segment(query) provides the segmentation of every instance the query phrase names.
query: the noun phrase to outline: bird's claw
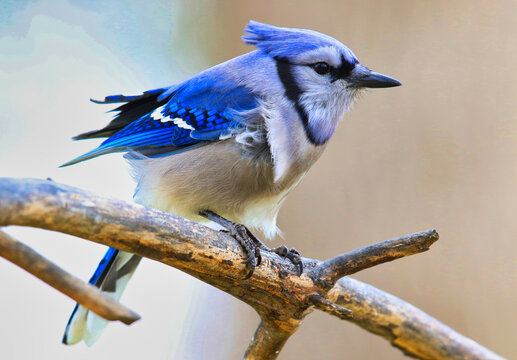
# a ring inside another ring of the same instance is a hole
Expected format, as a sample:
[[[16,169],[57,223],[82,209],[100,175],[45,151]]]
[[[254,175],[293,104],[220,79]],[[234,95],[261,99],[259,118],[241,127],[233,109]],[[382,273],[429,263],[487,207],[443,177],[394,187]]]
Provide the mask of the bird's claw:
[[[303,272],[303,263],[302,258],[300,254],[295,248],[289,249],[285,246],[281,246],[270,250],[272,252],[284,258],[286,258],[291,261],[291,263],[297,267],[298,271],[297,270],[297,275],[300,276]]]
[[[200,211],[200,215],[219,224],[224,228],[223,232],[227,233],[238,241],[244,251],[247,258],[244,262],[248,271],[243,280],[247,280],[253,275],[255,268],[261,264],[262,260],[261,252],[262,250],[275,253],[290,260],[298,269],[297,274],[299,277],[303,272],[303,263],[299,252],[294,249],[289,249],[285,246],[281,246],[272,250],[263,243],[243,225],[234,223],[209,210]]]
[[[248,270],[248,274],[242,280],[247,280],[253,275],[255,268],[261,264],[262,260],[260,249],[255,243],[253,238],[249,236],[249,232],[245,226],[239,224],[235,224],[228,230],[229,234],[237,240],[243,249],[247,257],[245,261],[246,267]]]
[[[248,258],[245,260],[246,268],[248,269],[248,273],[243,279],[243,280],[247,280],[248,279],[253,275],[255,268],[261,264],[262,258],[260,250],[258,247],[255,247],[253,251],[249,254]]]

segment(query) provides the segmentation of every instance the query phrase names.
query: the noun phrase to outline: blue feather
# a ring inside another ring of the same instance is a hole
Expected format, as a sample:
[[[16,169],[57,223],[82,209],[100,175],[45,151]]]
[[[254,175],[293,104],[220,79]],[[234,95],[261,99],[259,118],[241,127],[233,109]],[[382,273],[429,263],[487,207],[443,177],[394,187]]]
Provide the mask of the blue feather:
[[[190,133],[190,137],[197,140],[216,140],[228,134],[229,130],[234,128],[238,126],[238,123],[234,121],[235,122],[231,122],[218,125],[214,125],[213,127],[201,130],[195,130]]]
[[[109,248],[92,276],[89,281],[90,284],[97,285],[101,283],[110,267],[118,254],[119,250],[113,248]]]
[[[102,259],[94,273],[90,279],[89,283],[98,287],[99,287],[102,282],[106,276],[109,270],[116,258],[119,252],[119,250],[110,247]],[[72,320],[74,316],[78,310],[80,305],[76,304],[67,324],[67,331],[71,324]],[[66,344],[68,343],[68,335],[66,330],[62,342]]]
[[[147,101],[145,106],[150,110],[144,115],[128,123],[114,133],[97,148],[63,165],[67,166],[102,155],[115,152],[139,150],[143,153],[152,153],[154,157],[177,153],[195,147],[205,144],[209,141],[216,141],[229,134],[236,128],[243,125],[238,112],[251,110],[257,106],[256,96],[247,88],[229,79],[229,75],[216,66],[190,79],[179,85],[173,86],[168,89],[159,89],[148,91],[142,95],[134,96],[114,95],[105,98],[104,103],[127,102],[121,106],[126,113],[131,111],[133,101],[136,106],[142,106],[142,101]],[[164,106],[159,114],[154,112]],[[93,133],[104,133],[102,129]],[[151,106],[149,101],[154,101],[155,105]],[[117,123],[117,116],[111,123]],[[87,138],[79,136],[78,139]],[[163,152],[159,151],[163,146]]]
[[[358,60],[353,52],[337,40],[327,35],[312,30],[278,27],[251,20],[249,24],[245,27],[245,32],[249,35],[241,37],[246,44],[256,46],[259,50],[263,51],[272,57],[284,59],[289,61],[302,53],[322,47],[331,46],[338,48],[348,62],[352,63]]]
[[[158,98],[160,101],[170,96],[170,100],[166,106],[170,106],[169,111],[174,112],[176,106],[180,104],[185,107],[193,109],[198,108],[214,113],[219,112],[224,117],[230,117],[233,112],[253,109],[257,106],[256,97],[249,89],[242,85],[238,85],[233,79],[229,79],[229,75],[223,71],[219,65],[202,72],[178,86],[171,87],[170,89],[162,93]]]

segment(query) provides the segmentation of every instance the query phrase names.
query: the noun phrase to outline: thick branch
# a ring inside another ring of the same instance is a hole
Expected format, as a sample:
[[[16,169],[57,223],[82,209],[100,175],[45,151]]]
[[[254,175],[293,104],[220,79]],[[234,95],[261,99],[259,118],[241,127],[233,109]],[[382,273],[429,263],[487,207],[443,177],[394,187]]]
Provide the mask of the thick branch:
[[[140,319],[140,316],[125,307],[119,303],[105,296],[95,287],[84,282],[68,273],[39,254],[31,248],[16,240],[6,233],[0,230],[0,256],[17,265],[38,278],[74,300],[107,320],[114,321],[118,320],[128,325]]]
[[[353,317],[348,320],[375,334],[383,337],[406,354],[421,359],[434,359],[451,360],[468,359],[503,360],[503,358],[450,328],[412,305],[394,296],[362,282],[347,277],[338,281],[336,285],[327,295],[327,299],[338,305],[346,308],[352,311]]]
[[[351,252],[340,255],[322,262],[318,266],[312,270],[312,277],[333,286],[340,278],[379,264],[422,252],[427,251],[431,245],[439,239],[438,233],[433,229],[400,237],[395,239],[389,240],[357,249]]]
[[[36,227],[65,233],[155,260],[177,268],[227,292],[253,306],[256,310],[264,313],[281,308],[280,315],[289,318],[305,303],[304,292],[315,285],[308,276],[299,277],[295,275],[296,269],[288,260],[284,260],[275,254],[264,252],[261,266],[257,267],[253,277],[245,281],[242,280],[247,272],[244,262],[246,259],[238,242],[228,235],[208,228],[202,225],[171,214],[118,200],[99,196],[86,191],[50,181],[31,179],[17,179],[1,178],[0,183],[0,226],[15,225]],[[307,260],[307,266],[316,264],[316,260]],[[280,268],[285,276],[279,277]]]
[[[263,252],[261,264],[249,280],[242,280],[247,271],[243,263],[245,258],[237,241],[229,236],[176,216],[159,211],[92,194],[85,191],[48,181],[0,178],[0,226],[16,225],[37,227],[69,234],[162,262],[188,273],[230,294],[252,306],[261,315],[262,323],[247,353],[251,360],[255,354],[270,354],[273,359],[289,336],[295,332],[303,318],[310,312],[313,304],[309,298],[316,293],[337,305],[353,311],[353,321],[364,328],[392,340],[390,333],[394,332],[376,312],[366,310],[375,308],[384,301],[400,303],[400,309],[395,307],[391,310],[396,318],[404,318],[404,314],[396,314],[397,311],[406,311],[407,304],[376,289],[357,282],[348,283],[349,290],[344,288],[342,279],[330,292],[328,284],[344,273],[354,272],[385,261],[426,250],[438,237],[434,232],[389,241],[360,250],[323,262],[311,259],[303,259],[305,273],[300,277],[296,275],[296,268],[289,262],[272,253]],[[416,334],[431,332],[443,333],[452,332],[451,336],[454,340],[447,349],[450,358],[471,358],[472,351],[458,343],[458,339],[465,339],[479,353],[492,353],[472,341],[465,338],[431,318],[421,317],[421,321],[401,325],[400,329],[411,329]],[[429,359],[428,353],[415,351],[415,343],[426,341],[427,337],[415,337],[415,341],[392,341],[406,353]],[[438,342],[418,345],[438,353],[445,351]],[[322,300],[317,308],[333,313],[332,304]],[[371,249],[378,250],[370,260],[361,261],[359,253],[372,255]],[[324,279],[317,276],[320,270]],[[396,336],[402,340],[407,336]]]

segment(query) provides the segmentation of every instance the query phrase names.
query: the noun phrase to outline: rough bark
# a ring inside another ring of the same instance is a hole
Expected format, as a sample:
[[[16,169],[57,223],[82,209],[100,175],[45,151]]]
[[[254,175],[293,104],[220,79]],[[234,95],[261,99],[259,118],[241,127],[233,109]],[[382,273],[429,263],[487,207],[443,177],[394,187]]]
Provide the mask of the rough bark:
[[[398,258],[426,251],[438,238],[436,231],[432,230],[409,235],[362,248],[326,261],[303,258],[305,273],[297,277],[295,266],[274,254],[264,252],[261,264],[250,279],[242,280],[246,273],[245,258],[237,241],[226,234],[212,230],[201,225],[167,213],[100,196],[51,181],[2,178],[0,182],[0,226],[16,225],[36,227],[68,234],[156,260],[177,268],[238,298],[253,307],[259,314],[262,320],[245,354],[245,359],[275,359],[288,338],[297,330],[303,318],[315,308],[353,322],[369,331],[382,336],[407,354],[422,359],[502,359],[500,357],[401,300],[372,287],[343,276]]]
[[[328,293],[326,298],[337,305],[348,308],[355,315],[349,320],[364,329],[381,336],[408,355],[421,359],[502,359],[499,355],[481,346],[472,340],[456,332],[450,328],[412,305],[394,296],[369,285],[348,277],[339,280],[335,286]]]

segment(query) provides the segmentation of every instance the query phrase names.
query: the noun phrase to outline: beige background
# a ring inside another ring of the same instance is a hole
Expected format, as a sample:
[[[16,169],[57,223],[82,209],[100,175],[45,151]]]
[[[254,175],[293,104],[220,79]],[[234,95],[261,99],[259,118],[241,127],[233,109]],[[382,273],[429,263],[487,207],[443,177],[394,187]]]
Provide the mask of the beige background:
[[[517,358],[517,254],[515,242],[517,234],[517,1],[340,1],[188,1],[172,6],[164,1],[150,7],[88,8],[79,10],[62,2],[63,15],[44,6],[23,8],[27,19],[42,13],[68,32],[67,47],[84,49],[71,61],[68,53],[38,57],[26,68],[12,72],[15,60],[0,63],[10,86],[12,117],[1,118],[5,130],[0,138],[9,151],[1,149],[2,176],[54,176],[56,180],[129,199],[132,186],[119,157],[108,157],[62,171],[54,166],[90,148],[93,144],[68,142],[68,136],[102,125],[107,119],[101,110],[83,101],[89,97],[154,88],[184,79],[199,70],[250,50],[239,41],[242,29],[250,18],[276,25],[311,28],[336,37],[352,49],[364,65],[403,81],[402,88],[374,90],[364,95],[345,118],[320,161],[287,200],[279,216],[285,239],[275,240],[297,248],[306,256],[321,259],[371,243],[435,226],[442,238],[429,252],[367,270],[355,277],[407,300],[462,333],[506,357]],[[0,326],[0,353],[25,359],[36,353],[59,358],[100,358],[123,354],[126,358],[239,359],[257,323],[257,316],[246,306],[161,265],[144,262],[123,301],[144,315],[144,321],[132,327],[111,326],[93,348],[64,348],[56,343],[73,304],[8,264],[1,263],[0,280],[12,290],[0,298],[5,319]],[[315,312],[287,344],[279,359],[402,359],[401,353],[380,339],[349,324]],[[87,278],[103,250],[92,244],[49,235],[41,241],[41,232],[14,232],[75,273]],[[0,43],[15,57],[17,43],[28,39],[30,32]],[[60,124],[59,132],[26,119],[39,110],[43,120]],[[33,35],[35,39],[47,33],[67,35],[44,24]],[[47,78],[30,74],[32,64],[51,74]],[[53,143],[39,143],[42,131],[53,135]],[[55,114],[62,108],[75,116],[64,120]],[[46,160],[35,161],[33,153],[36,145]],[[19,120],[29,134],[12,141],[20,131]],[[49,86],[59,90],[57,94],[40,94]],[[18,95],[34,90],[24,101],[13,98]],[[20,56],[31,56],[26,47],[19,47]],[[33,353],[21,346],[21,339],[35,349]],[[21,74],[28,71],[27,80],[17,85]],[[104,34],[89,28],[100,26]]]
[[[434,227],[441,233],[441,239],[430,252],[368,270],[355,276],[409,301],[456,329],[509,358],[517,358],[517,247],[517,1],[501,1],[376,1],[284,2],[266,1],[258,3],[224,2],[216,16],[227,25],[221,39],[231,38],[249,18],[280,25],[311,28],[332,35],[349,46],[364,64],[379,72],[392,75],[404,83],[401,88],[372,91],[364,96],[344,119],[324,156],[290,197],[281,211],[280,222],[288,244],[297,247],[306,257],[327,258],[339,252],[406,233]],[[373,336],[324,315],[317,314],[307,318],[303,327],[288,343],[281,358],[364,359],[399,359],[402,355]],[[209,49],[217,61],[246,49],[236,42],[215,40]],[[220,43],[229,45],[221,50]]]

